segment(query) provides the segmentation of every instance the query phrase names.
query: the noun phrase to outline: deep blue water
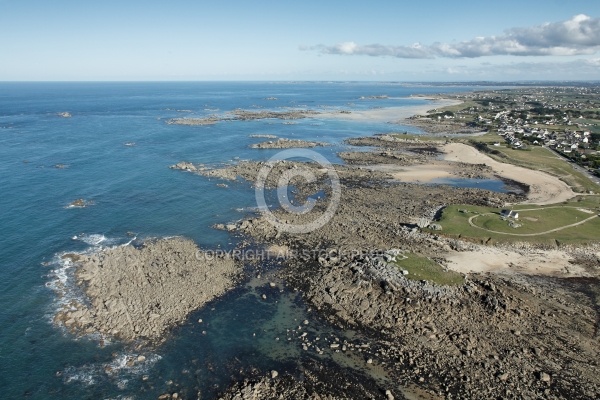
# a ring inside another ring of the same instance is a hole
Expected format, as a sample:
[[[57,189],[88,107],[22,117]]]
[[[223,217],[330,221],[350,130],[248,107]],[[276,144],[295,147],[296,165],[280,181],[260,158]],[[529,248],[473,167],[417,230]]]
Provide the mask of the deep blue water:
[[[226,189],[215,186],[218,182],[167,168],[182,160],[211,164],[243,159],[266,159],[277,151],[248,149],[248,145],[261,140],[247,137],[258,133],[331,142],[333,146],[318,150],[335,163],[343,138],[391,131],[389,124],[306,119],[289,126],[278,120],[219,123],[215,125],[195,127],[168,125],[164,121],[172,117],[201,116],[233,110],[306,106],[311,108],[354,109],[422,104],[424,100],[405,98],[409,95],[469,90],[457,87],[406,87],[397,84],[361,83],[0,83],[0,291],[0,386],[3,398],[69,399],[126,397],[149,398],[186,387],[190,398],[198,389],[208,397],[231,380],[231,371],[252,365],[262,368],[293,368],[293,358],[299,356],[297,345],[275,344],[273,338],[308,315],[295,293],[273,295],[281,301],[260,301],[254,289],[246,284],[190,318],[190,323],[177,329],[166,344],[146,354],[148,362],[138,368],[121,368],[119,361],[130,350],[117,343],[101,347],[96,339],[77,339],[53,325],[51,319],[59,300],[51,285],[56,281],[57,255],[69,251],[85,251],[96,238],[106,245],[128,241],[128,231],[140,238],[184,235],[206,248],[230,248],[235,241],[225,233],[210,228],[212,224],[240,219],[248,208],[255,207],[253,190],[244,184],[232,184]],[[65,207],[79,197],[94,203],[90,207],[79,209]],[[387,94],[390,99],[358,100],[361,96]],[[317,321],[310,328],[326,332],[332,328]],[[71,119],[57,116],[59,112],[71,112]],[[204,318],[202,327],[192,322]]]

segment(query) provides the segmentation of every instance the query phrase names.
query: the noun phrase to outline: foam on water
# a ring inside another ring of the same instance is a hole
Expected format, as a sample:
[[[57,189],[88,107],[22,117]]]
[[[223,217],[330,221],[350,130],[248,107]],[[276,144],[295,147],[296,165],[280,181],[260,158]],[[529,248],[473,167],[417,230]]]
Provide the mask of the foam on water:
[[[68,366],[59,374],[63,377],[63,381],[68,384],[79,383],[87,386],[91,386],[103,382],[109,382],[121,390],[126,389],[129,382],[133,379],[138,380],[143,375],[149,372],[158,361],[162,359],[161,355],[154,353],[141,353],[132,351],[130,352],[123,352],[116,354],[111,361],[87,364],[79,366]],[[142,361],[138,361],[140,356],[144,357]]]
[[[86,243],[93,246],[97,246],[107,241],[107,237],[101,234],[93,234],[89,235],[85,235],[79,238],[81,240]]]
[[[81,287],[77,284],[75,275],[76,269],[76,265],[72,260],[70,256],[88,256],[104,248],[112,246],[125,246],[131,244],[137,237],[130,238],[126,242],[124,238],[108,238],[102,234],[81,234],[71,239],[85,243],[89,246],[81,251],[65,251],[55,254],[51,261],[46,264],[52,268],[48,275],[49,279],[46,283],[45,286],[53,290],[57,295],[50,313],[47,316],[52,323],[54,323],[54,317],[60,311],[68,310],[75,311],[72,303],[88,304],[89,300],[83,291]],[[99,334],[89,334],[85,336],[93,340],[100,341],[105,345],[110,343],[110,338]],[[61,325],[64,334],[68,334],[66,328]]]

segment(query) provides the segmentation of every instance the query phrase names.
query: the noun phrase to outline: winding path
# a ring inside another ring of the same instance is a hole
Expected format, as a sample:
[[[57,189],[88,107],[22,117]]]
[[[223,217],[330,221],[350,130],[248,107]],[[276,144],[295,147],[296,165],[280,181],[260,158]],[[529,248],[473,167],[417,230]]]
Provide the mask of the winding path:
[[[515,233],[496,231],[487,229],[483,227],[477,225],[473,223],[473,219],[480,216],[489,215],[495,213],[485,213],[483,214],[479,214],[469,217],[468,222],[470,226],[489,232],[499,234],[514,236],[520,236],[524,237],[531,236],[537,236],[555,232],[580,225],[593,219],[600,216],[597,214],[578,222],[560,227],[552,229],[547,231],[535,233]],[[558,206],[554,207],[534,208],[524,209],[514,210],[519,212],[526,211],[537,211],[546,209],[559,208],[572,208],[579,209],[579,207],[573,207]]]

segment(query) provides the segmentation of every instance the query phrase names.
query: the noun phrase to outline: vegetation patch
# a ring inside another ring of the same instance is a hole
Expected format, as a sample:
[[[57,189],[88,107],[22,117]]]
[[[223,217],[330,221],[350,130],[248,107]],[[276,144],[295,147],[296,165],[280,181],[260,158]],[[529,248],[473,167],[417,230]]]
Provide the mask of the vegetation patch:
[[[406,257],[395,262],[399,269],[409,273],[404,275],[407,279],[416,280],[425,280],[440,285],[462,285],[465,280],[463,275],[454,271],[444,269],[443,267],[436,262],[424,256],[418,255],[414,253],[407,253],[403,255]]]
[[[444,209],[438,225],[442,225],[444,236],[471,239],[484,243],[491,244],[501,242],[525,242],[555,244],[560,243],[586,244],[599,241],[600,223],[600,217],[593,218],[579,225],[567,227],[587,219],[596,215],[600,215],[600,196],[581,196],[567,202],[545,206],[539,206],[524,204],[514,206],[509,209],[519,212],[519,219],[501,217],[501,209],[497,208],[466,205],[450,205]]]

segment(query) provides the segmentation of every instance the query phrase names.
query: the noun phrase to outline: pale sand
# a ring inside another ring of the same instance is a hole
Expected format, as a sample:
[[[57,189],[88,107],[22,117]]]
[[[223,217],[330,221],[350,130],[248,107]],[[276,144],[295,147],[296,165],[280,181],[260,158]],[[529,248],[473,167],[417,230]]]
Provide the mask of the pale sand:
[[[451,163],[441,163],[422,164],[409,166],[400,166],[391,164],[369,165],[367,169],[385,172],[389,173],[395,180],[411,183],[428,183],[438,179],[453,177],[453,171],[456,167]]]
[[[445,153],[444,160],[461,162],[472,164],[485,164],[492,168],[496,174],[504,178],[512,180],[528,185],[529,189],[527,199],[524,203],[531,204],[544,205],[562,202],[577,196],[568,185],[556,177],[540,171],[536,171],[513,165],[499,162],[480,152],[476,149],[468,145],[457,143],[445,144],[442,149]]]
[[[317,115],[313,118],[326,119],[337,119],[361,121],[392,122],[398,122],[403,119],[408,118],[414,115],[418,114],[422,115],[426,114],[428,110],[461,104],[461,100],[441,99],[421,105],[409,106],[380,108],[365,110],[353,110],[349,113],[329,112],[325,112]]]
[[[529,186],[529,191],[527,195],[527,200],[522,204],[530,204],[543,205],[559,203],[577,196],[567,184],[556,177],[540,171],[531,170],[526,168],[499,162],[484,154],[472,147],[461,143],[449,143],[440,147],[444,153],[443,161],[433,161],[427,164],[408,166],[387,165],[369,166],[369,169],[379,170],[387,172],[395,179],[405,182],[420,183],[430,182],[437,179],[450,177],[456,169],[454,163],[459,162],[470,164],[484,164],[492,168],[495,174],[503,178],[522,183]]]
[[[531,275],[568,276],[590,276],[583,267],[569,263],[572,258],[566,252],[557,250],[531,251],[524,255],[517,252],[494,247],[481,246],[475,251],[465,251],[461,252],[453,251],[443,255],[448,262],[448,268],[461,273],[484,273],[488,272],[499,273],[519,273]]]

